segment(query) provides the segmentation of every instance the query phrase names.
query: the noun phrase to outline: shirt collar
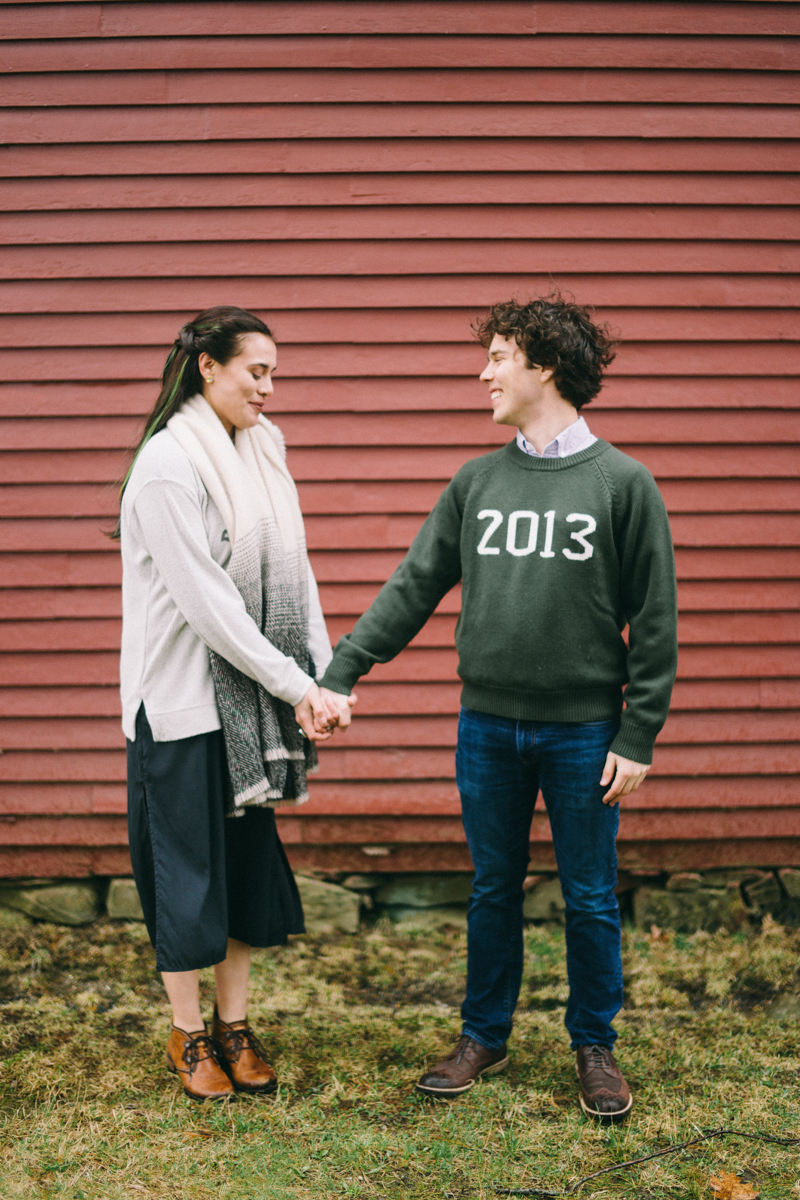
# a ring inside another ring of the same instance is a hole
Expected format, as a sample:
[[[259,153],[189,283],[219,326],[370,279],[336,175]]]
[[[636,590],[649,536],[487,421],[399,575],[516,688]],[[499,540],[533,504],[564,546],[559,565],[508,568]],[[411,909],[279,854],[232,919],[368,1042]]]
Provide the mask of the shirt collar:
[[[563,458],[579,452],[591,446],[597,439],[591,432],[584,418],[579,416],[577,420],[560,432],[545,448],[541,455],[525,438],[519,429],[516,436],[516,443],[520,450],[532,457],[542,457]]]

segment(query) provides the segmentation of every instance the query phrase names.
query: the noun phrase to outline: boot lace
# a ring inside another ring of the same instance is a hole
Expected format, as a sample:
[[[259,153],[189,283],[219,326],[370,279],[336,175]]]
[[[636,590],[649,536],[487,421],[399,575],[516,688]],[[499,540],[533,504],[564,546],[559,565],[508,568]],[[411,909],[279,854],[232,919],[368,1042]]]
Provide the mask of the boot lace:
[[[593,1045],[584,1047],[585,1063],[585,1068],[588,1072],[600,1068],[604,1068],[610,1066],[610,1052],[606,1047],[598,1045]]]
[[[460,1063],[469,1046],[473,1040],[469,1036],[461,1034],[457,1040],[455,1049],[452,1057],[456,1063]]]
[[[265,1053],[262,1045],[253,1030],[248,1025],[242,1028],[228,1029],[223,1031],[221,1039],[224,1053],[227,1059],[237,1060],[243,1049],[249,1048],[259,1057],[264,1059]]]
[[[184,1048],[183,1058],[191,1076],[199,1063],[209,1057],[218,1063],[217,1053],[211,1038],[208,1034],[201,1034],[186,1041]],[[201,1050],[206,1052],[201,1054]]]

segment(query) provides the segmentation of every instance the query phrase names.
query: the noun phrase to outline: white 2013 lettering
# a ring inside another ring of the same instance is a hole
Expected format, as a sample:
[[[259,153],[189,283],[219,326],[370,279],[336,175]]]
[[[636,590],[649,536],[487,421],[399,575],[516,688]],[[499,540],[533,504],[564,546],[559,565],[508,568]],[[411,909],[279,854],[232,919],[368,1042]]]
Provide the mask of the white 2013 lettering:
[[[488,547],[488,541],[498,527],[502,524],[503,518],[503,514],[497,510],[485,509],[478,513],[478,520],[490,519],[490,523],[483,535],[477,549],[478,554],[485,555],[500,555],[500,549],[496,547]]]
[[[586,521],[585,527],[580,530],[571,533],[571,539],[575,540],[583,547],[583,551],[579,553],[565,548],[562,553],[571,561],[583,561],[592,558],[594,546],[586,540],[587,535],[595,531],[597,526],[596,520],[589,514],[573,513],[566,517],[566,522]]]
[[[538,513],[527,510],[519,510],[511,513],[509,518],[506,543],[506,548],[509,553],[515,556],[525,556],[535,551],[538,537],[539,517]],[[519,520],[529,520],[529,533],[527,546],[520,548],[516,547],[517,527]]]
[[[516,557],[528,556],[536,551],[540,519],[539,514],[530,510],[516,510],[509,515],[505,548],[507,552]],[[590,514],[571,513],[564,519],[571,524],[581,520],[585,523],[582,529],[570,532],[570,539],[577,541],[582,548],[580,552],[566,548],[562,550],[563,555],[573,561],[586,561],[592,557],[595,548],[586,538],[597,529],[596,520]],[[481,555],[497,555],[501,553],[500,547],[489,545],[490,539],[503,523],[504,517],[500,510],[484,509],[478,513],[478,520],[490,520],[481,538],[476,551]],[[556,510],[548,510],[544,515],[546,524],[544,547],[539,556],[545,558],[556,557],[552,549]],[[517,545],[519,523],[528,521],[528,544]]]

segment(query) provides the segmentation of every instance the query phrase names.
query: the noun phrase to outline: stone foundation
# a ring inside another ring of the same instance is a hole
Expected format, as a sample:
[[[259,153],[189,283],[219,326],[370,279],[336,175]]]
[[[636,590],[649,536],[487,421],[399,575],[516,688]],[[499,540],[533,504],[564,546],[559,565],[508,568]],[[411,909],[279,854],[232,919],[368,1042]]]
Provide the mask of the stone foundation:
[[[766,913],[784,925],[800,925],[800,868],[755,869],[734,868],[643,877],[620,871],[617,892],[624,921],[649,931],[654,926],[686,933],[723,928],[733,931],[755,925]],[[361,921],[388,918],[401,931],[465,927],[472,874],[463,871],[409,875],[321,873],[296,876],[304,907],[309,934],[356,933]],[[75,926],[89,924],[103,914],[114,920],[143,920],[142,909],[131,877],[72,880],[34,879],[0,880],[0,929],[24,928],[36,920]],[[530,921],[564,923],[564,903],[557,874],[536,874],[525,880],[524,917]]]

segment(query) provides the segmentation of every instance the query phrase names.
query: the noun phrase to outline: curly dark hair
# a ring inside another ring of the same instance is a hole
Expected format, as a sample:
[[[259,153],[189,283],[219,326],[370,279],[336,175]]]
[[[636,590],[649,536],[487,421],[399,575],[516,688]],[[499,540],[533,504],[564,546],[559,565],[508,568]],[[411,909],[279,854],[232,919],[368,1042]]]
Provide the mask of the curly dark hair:
[[[592,321],[590,310],[562,297],[558,291],[523,304],[513,300],[495,303],[476,327],[477,340],[487,349],[496,333],[505,338],[513,337],[525,355],[528,367],[554,368],[554,381],[560,394],[579,410],[601,391],[603,370],[614,360],[616,344],[606,326],[598,326]]]

